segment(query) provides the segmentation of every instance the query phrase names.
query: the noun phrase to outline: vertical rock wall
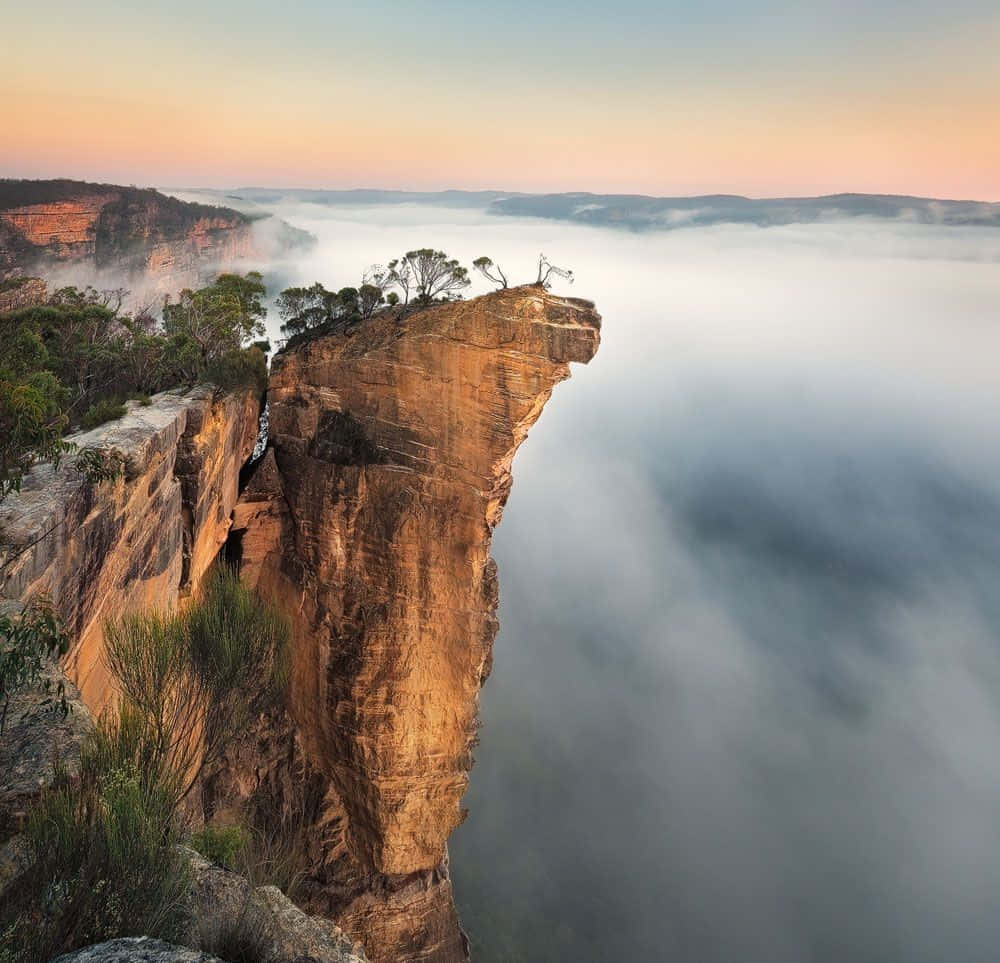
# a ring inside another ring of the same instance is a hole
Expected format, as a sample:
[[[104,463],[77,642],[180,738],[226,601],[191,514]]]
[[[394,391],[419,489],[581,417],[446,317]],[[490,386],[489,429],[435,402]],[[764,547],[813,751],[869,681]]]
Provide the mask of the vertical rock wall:
[[[122,613],[150,608],[169,610],[198,581],[224,544],[238,495],[239,473],[255,446],[260,401],[254,392],[247,391],[215,399],[208,388],[185,394],[158,394],[146,408],[131,402],[126,417],[68,439],[80,446],[111,446],[127,454],[130,466],[124,478],[95,485],[74,469],[72,454],[56,468],[39,465],[26,478],[21,492],[0,503],[0,602],[23,600],[37,592],[50,596],[74,640],[65,668],[92,710],[99,711],[112,696],[101,656],[103,622]]]
[[[460,804],[471,768],[480,687],[490,670],[498,594],[496,568],[489,555],[490,539],[510,490],[513,455],[571,362],[588,362],[598,347],[600,318],[588,302],[561,299],[533,286],[427,309],[405,317],[384,313],[348,334],[324,337],[276,358],[269,391],[273,452],[236,509],[246,576],[279,599],[295,620],[291,717],[283,734],[263,733],[245,758],[257,767],[252,779],[235,762],[218,789],[250,795],[285,781],[278,796],[321,786],[314,840],[313,897],[379,961],[410,959],[456,960],[467,955],[451,900],[446,851],[447,837],[462,819]],[[262,758],[263,746],[273,747],[271,765]]]

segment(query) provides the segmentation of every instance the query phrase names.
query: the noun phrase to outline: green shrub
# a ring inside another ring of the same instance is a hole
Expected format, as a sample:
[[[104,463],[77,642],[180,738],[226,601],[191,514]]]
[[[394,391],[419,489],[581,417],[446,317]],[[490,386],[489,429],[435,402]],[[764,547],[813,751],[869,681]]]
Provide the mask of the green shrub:
[[[190,842],[191,847],[212,862],[232,871],[238,872],[242,871],[249,842],[248,830],[238,824],[224,825],[206,824],[203,828],[193,833]]]
[[[40,683],[46,660],[55,659],[67,652],[68,638],[49,601],[42,597],[29,601],[18,615],[0,613],[0,735],[4,729],[11,696],[19,690]],[[62,683],[55,692],[48,694],[53,706],[66,713],[68,708]]]
[[[126,406],[116,398],[100,400],[88,408],[80,418],[80,427],[84,430],[90,430],[110,421],[116,420],[124,416],[127,411]]]
[[[189,640],[193,662],[199,673],[220,695],[254,681],[258,683],[254,688],[264,694],[281,692],[287,683],[288,672],[287,649],[289,626],[284,616],[257,593],[244,585],[233,568],[220,564],[207,577],[201,596],[183,614],[184,630]],[[247,691],[240,695],[247,702]]]
[[[90,482],[95,485],[107,481],[115,480],[127,475],[132,468],[129,457],[117,448],[86,447],[80,450],[74,462],[74,468]]]
[[[252,346],[245,349],[235,350],[208,362],[203,369],[203,379],[226,392],[246,387],[252,387],[261,392],[265,391],[267,384],[267,359],[265,353],[258,347]]]
[[[217,759],[234,735],[244,730],[259,710],[282,695],[288,679],[288,623],[277,611],[240,582],[235,572],[222,566],[208,575],[203,593],[181,615],[165,616],[154,614],[125,617],[104,627],[107,663],[125,699],[148,720],[154,740],[153,750],[157,766],[167,767],[182,780],[181,798],[190,791],[204,767]]]
[[[116,937],[146,935],[167,940],[180,939],[188,927],[187,896],[191,879],[174,817],[175,793],[161,772],[143,766],[144,747],[149,743],[143,719],[127,710],[116,721],[102,720],[83,747],[79,777],[75,781],[63,776],[31,813],[24,832],[36,860],[16,887],[9,887],[0,909],[0,958],[19,963],[41,963],[57,954]]]

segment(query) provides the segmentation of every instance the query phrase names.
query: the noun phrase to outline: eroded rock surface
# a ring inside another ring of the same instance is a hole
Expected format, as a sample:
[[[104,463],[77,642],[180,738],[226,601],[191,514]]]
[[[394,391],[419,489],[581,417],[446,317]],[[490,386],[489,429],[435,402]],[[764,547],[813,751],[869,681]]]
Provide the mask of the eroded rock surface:
[[[103,621],[127,612],[149,609],[171,610],[211,563],[226,539],[238,493],[239,472],[255,446],[260,401],[254,392],[246,391],[216,399],[209,388],[183,394],[167,393],[156,396],[149,407],[131,403],[126,417],[70,438],[80,447],[117,447],[130,462],[124,478],[95,485],[74,468],[74,455],[64,458],[58,468],[40,464],[29,473],[19,494],[8,497],[0,506],[0,602],[22,602],[37,594],[49,595],[74,642],[64,665],[90,708],[96,713],[113,697],[102,659]]]
[[[246,878],[213,864],[191,851],[190,858],[194,880],[192,897],[193,931],[190,943],[210,948],[232,933],[241,933],[252,940],[259,958],[270,963],[294,963],[306,959],[321,963],[367,963],[364,952],[334,924],[326,919],[308,916],[274,886],[255,887]]]
[[[217,957],[195,950],[144,937],[133,937],[114,940],[84,948],[55,958],[51,963],[225,963]]]
[[[92,718],[77,689],[67,678],[59,666],[48,665],[37,685],[17,691],[10,697],[3,729],[0,733],[0,843],[21,830],[25,816],[44,790],[53,784],[58,770],[72,776],[78,772],[81,746],[93,727]],[[57,702],[61,685],[65,699],[65,713]],[[9,870],[0,869],[0,890]],[[7,862],[0,857],[0,864]]]
[[[334,918],[365,946],[371,960],[462,960],[468,955],[451,898],[446,849],[448,835],[462,820],[460,804],[472,762],[479,690],[490,669],[499,588],[489,542],[510,490],[512,458],[558,382],[569,376],[569,362],[589,362],[599,343],[600,318],[588,302],[558,298],[533,285],[431,308],[403,318],[387,312],[347,334],[324,337],[280,355],[274,364],[269,393],[274,458],[258,486],[252,483],[236,512],[247,578],[278,599],[295,620],[290,718],[249,737],[241,752],[234,753],[208,793],[220,806],[233,796],[295,807],[296,794],[310,793],[314,803],[310,905]]]

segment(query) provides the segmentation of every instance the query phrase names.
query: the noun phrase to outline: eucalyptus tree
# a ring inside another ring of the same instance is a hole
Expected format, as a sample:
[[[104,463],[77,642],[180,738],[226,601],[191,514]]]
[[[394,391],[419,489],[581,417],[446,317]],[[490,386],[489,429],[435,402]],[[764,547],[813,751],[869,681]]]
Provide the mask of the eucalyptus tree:
[[[461,266],[457,260],[449,258],[443,251],[425,248],[407,252],[401,260],[404,265],[408,265],[413,277],[413,286],[418,300],[423,303],[429,303],[437,299],[450,300],[459,298],[461,291],[470,285],[467,268]]]
[[[473,267],[479,271],[483,276],[493,283],[498,285],[500,290],[508,288],[508,279],[498,264],[496,264],[490,257],[482,256],[473,261]]]

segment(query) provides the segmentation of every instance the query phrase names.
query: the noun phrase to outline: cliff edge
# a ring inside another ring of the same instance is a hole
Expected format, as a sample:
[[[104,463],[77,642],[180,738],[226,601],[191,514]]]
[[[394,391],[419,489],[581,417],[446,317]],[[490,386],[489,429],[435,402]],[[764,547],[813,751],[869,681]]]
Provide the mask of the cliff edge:
[[[589,362],[599,345],[600,319],[592,304],[526,286],[411,313],[384,312],[353,331],[303,344],[275,358],[269,391],[272,454],[265,458],[236,508],[233,526],[247,578],[280,602],[294,620],[290,718],[252,736],[242,755],[234,753],[206,797],[221,805],[270,795],[286,807],[307,790],[314,799],[309,901],[362,943],[372,960],[464,960],[468,954],[451,899],[446,847],[448,836],[459,823],[477,732],[478,692],[490,672],[499,588],[489,541],[511,490],[511,460],[557,384],[569,376],[569,362]]]

